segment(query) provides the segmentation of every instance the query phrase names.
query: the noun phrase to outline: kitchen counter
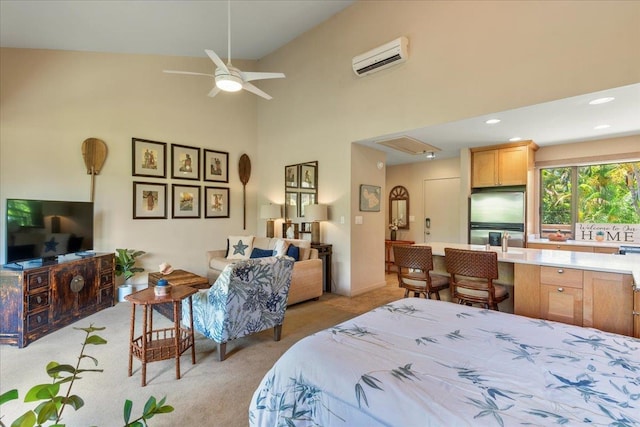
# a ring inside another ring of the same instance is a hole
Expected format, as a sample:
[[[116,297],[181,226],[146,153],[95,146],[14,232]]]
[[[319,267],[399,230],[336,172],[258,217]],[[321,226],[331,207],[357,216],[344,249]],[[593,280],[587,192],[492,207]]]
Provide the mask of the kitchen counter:
[[[624,274],[631,274],[636,286],[640,287],[640,254],[629,254],[625,255],[579,252],[550,250],[542,249],[516,248],[510,247],[506,253],[502,252],[500,247],[492,246],[490,250],[498,253],[498,262],[503,262],[515,264],[527,264],[545,266],[568,268]],[[456,243],[432,242],[424,245],[432,246],[433,255],[444,256],[444,247],[474,250],[485,250],[485,246]]]
[[[512,297],[501,303],[500,310],[534,318],[557,321],[640,338],[640,254],[629,254],[623,255],[608,253],[583,252],[564,250],[511,247],[504,254],[498,246],[488,249],[497,253],[499,278],[496,282],[510,287]],[[431,246],[434,257],[434,271],[446,274],[445,247],[485,251],[486,246],[455,243],[433,242],[424,245]],[[508,302],[513,303],[513,310],[503,304]]]

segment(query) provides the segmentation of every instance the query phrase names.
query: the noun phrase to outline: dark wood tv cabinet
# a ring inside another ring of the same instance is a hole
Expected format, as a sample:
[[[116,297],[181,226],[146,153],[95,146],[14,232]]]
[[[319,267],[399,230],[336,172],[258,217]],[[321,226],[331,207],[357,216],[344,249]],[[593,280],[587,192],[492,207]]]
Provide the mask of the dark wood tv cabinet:
[[[92,253],[90,256],[67,255],[59,257],[57,262],[48,264],[38,260],[18,263],[17,269],[3,267],[0,271],[0,344],[16,345],[21,348],[41,337],[105,308],[113,306],[115,302],[114,253]]]

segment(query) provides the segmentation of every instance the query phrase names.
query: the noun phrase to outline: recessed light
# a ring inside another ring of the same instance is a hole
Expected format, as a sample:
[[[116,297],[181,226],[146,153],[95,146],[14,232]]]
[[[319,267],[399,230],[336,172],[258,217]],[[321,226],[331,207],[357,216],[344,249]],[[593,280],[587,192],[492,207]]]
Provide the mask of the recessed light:
[[[435,159],[436,155],[435,157],[435,152],[427,152],[426,154],[426,158],[430,160],[431,160]]]
[[[512,142],[516,142],[522,140],[522,138],[520,137],[512,137],[514,138],[510,138],[509,141]]]
[[[502,120],[498,119],[489,119],[484,122],[487,124],[496,124],[500,122]]]
[[[592,105],[597,105],[607,103],[612,101],[616,98],[612,97],[602,97],[604,98],[599,98],[589,101],[589,104]]]
[[[604,124],[596,126],[593,128],[596,130],[606,129],[610,127],[611,126],[607,124]]]

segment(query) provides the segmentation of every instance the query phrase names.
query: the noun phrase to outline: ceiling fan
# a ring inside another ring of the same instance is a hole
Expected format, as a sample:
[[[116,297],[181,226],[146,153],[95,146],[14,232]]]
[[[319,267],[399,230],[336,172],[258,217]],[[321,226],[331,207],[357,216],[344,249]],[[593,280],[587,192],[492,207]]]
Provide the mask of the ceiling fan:
[[[256,80],[280,78],[286,77],[283,73],[251,72],[245,72],[231,65],[231,45],[230,14],[230,0],[228,3],[228,61],[226,65],[215,52],[211,50],[205,49],[206,53],[216,66],[215,74],[210,74],[185,71],[163,70],[164,73],[174,74],[199,75],[213,77],[215,80],[215,85],[208,94],[209,97],[213,97],[221,91],[232,92],[236,92],[242,89],[249,91],[268,100],[272,99],[272,97],[249,82]]]

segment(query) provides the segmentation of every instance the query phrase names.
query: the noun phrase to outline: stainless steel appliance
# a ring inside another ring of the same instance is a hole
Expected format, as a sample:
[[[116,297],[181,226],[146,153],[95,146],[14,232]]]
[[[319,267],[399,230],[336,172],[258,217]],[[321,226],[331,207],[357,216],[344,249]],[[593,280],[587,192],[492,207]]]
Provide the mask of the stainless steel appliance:
[[[487,190],[479,190],[470,196],[470,206],[469,243],[485,245],[489,243],[493,246],[500,246],[503,233],[509,232],[508,246],[523,247],[525,243],[525,195],[524,188],[516,187],[508,189],[500,190],[495,189]]]

